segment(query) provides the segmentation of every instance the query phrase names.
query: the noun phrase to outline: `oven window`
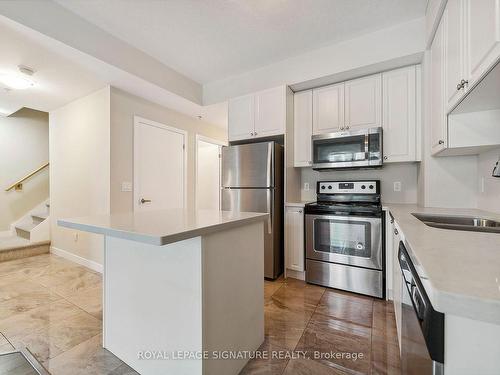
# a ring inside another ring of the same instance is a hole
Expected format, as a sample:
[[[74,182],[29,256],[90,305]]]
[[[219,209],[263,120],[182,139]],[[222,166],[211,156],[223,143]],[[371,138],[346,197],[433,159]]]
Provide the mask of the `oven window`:
[[[313,153],[314,163],[323,163],[344,162],[364,160],[366,159],[365,146],[365,135],[358,135],[356,136],[314,140],[313,149]]]
[[[366,258],[371,258],[370,227],[370,223],[362,221],[352,221],[328,219],[315,219],[313,223],[314,231],[314,250],[321,252]]]

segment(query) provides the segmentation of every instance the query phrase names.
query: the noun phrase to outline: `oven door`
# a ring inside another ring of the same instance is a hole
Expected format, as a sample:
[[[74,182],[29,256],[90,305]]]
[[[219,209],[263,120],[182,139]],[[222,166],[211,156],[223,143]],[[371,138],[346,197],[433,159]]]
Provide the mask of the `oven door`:
[[[362,267],[374,269],[382,270],[382,219],[379,217],[368,217],[324,215],[312,215],[306,215],[306,258]]]
[[[318,169],[325,168],[348,168],[374,166],[382,165],[382,128],[375,128],[358,131],[333,133],[312,136],[312,149],[313,167]]]

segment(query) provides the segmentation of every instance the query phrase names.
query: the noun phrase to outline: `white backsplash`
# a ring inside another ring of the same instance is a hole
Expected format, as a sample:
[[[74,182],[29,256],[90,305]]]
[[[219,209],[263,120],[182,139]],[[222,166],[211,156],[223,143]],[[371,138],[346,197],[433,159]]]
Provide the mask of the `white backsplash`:
[[[483,210],[492,211],[490,212],[500,213],[500,178],[492,177],[492,171],[495,164],[499,159],[500,155],[500,148],[478,155],[478,176],[479,180],[478,203],[478,208]],[[483,186],[484,184],[484,192],[483,190]]]
[[[382,169],[350,170],[326,171],[322,172],[316,171],[310,168],[303,168],[301,172],[301,199],[307,201],[316,201],[316,181],[341,180],[372,179],[377,179],[381,180],[381,191],[382,201],[388,203],[402,203],[417,204],[417,180],[419,163],[392,163],[390,164],[385,164]],[[394,191],[394,182],[401,182],[401,191]],[[309,191],[304,190],[304,183],[309,183]]]

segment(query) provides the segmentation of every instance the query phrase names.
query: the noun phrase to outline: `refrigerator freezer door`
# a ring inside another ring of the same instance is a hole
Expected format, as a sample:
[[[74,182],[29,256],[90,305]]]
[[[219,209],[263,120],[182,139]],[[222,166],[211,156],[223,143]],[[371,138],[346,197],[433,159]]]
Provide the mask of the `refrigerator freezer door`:
[[[264,142],[262,143],[246,144],[242,145],[232,146],[222,148],[222,187],[264,188],[275,186],[274,175],[274,152],[275,146],[274,142]]]
[[[229,211],[264,212],[269,214],[269,217],[265,224],[264,231],[264,277],[273,279],[279,276],[282,271],[281,233],[280,229],[282,225],[281,211],[279,208],[279,201],[275,198],[281,195],[276,189],[222,189],[222,210]]]

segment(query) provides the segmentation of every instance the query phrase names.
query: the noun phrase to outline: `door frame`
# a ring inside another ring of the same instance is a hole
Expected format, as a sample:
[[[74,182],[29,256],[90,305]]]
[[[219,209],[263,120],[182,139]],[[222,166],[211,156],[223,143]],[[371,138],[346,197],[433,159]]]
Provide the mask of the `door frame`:
[[[227,146],[227,142],[214,139],[200,134],[196,134],[195,139],[194,157],[195,161],[195,173],[194,180],[195,182],[194,186],[195,204],[195,208],[198,208],[198,196],[197,192],[198,176],[198,147],[199,141],[201,141],[219,146],[220,148],[223,146]],[[219,153],[219,189],[220,191],[221,181],[221,171],[222,173],[221,164],[221,153]],[[219,211],[221,208],[221,196],[219,191]],[[219,152],[222,150],[219,148]]]
[[[138,177],[136,172],[137,168],[137,163],[136,156],[138,152],[136,140],[136,130],[139,124],[143,124],[174,132],[182,135],[184,140],[183,147],[183,205],[184,209],[187,208],[187,138],[188,134],[187,131],[173,127],[151,120],[144,118],[140,116],[134,115],[133,140],[133,201],[133,212],[137,211],[139,197],[138,194]]]

